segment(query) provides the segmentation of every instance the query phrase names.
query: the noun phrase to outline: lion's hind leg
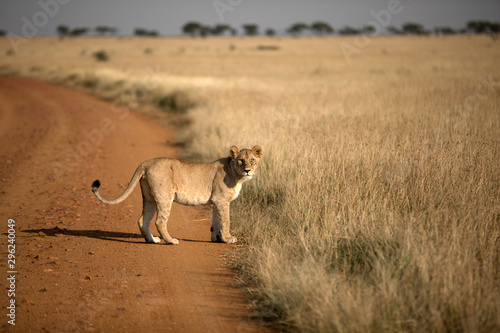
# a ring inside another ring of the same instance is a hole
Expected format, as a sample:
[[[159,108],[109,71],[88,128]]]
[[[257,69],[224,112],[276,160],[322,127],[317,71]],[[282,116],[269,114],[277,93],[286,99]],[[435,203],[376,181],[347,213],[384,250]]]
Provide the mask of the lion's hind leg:
[[[161,239],[152,235],[150,229],[150,224],[152,219],[156,212],[156,203],[151,193],[149,186],[145,180],[141,179],[140,183],[142,192],[143,200],[143,212],[141,216],[138,221],[139,228],[141,233],[145,239],[147,243],[160,243]]]
[[[167,224],[171,209],[173,201],[173,196],[171,199],[163,200],[157,205],[158,213],[156,221],[156,226],[160,234],[162,239],[168,244],[173,244],[175,245],[179,244],[178,239],[172,238],[169,234],[167,230]]]
[[[170,214],[175,193],[174,193],[173,189],[169,190],[165,188],[166,186],[162,188],[159,186],[151,186],[152,192],[153,197],[156,203],[157,215],[155,223],[158,231],[162,239],[168,244],[172,244],[176,245],[179,244],[178,239],[172,238],[169,234],[167,228],[167,224]]]

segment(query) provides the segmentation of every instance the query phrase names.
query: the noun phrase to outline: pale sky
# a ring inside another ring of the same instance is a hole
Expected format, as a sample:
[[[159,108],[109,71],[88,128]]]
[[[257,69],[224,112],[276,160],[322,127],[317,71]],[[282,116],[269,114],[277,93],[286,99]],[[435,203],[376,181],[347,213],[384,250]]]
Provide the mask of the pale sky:
[[[196,21],[208,25],[214,25],[220,23],[230,24],[241,32],[241,24],[254,23],[259,25],[261,32],[271,27],[281,34],[292,24],[298,22],[310,23],[319,20],[328,22],[337,31],[344,26],[362,27],[375,19],[372,13],[388,13],[388,3],[398,4],[397,13],[382,17],[390,24],[398,27],[407,22],[415,22],[423,24],[428,29],[438,26],[450,26],[455,29],[464,27],[469,20],[481,20],[500,21],[500,0],[307,0],[153,0],[0,0],[0,30],[23,36],[23,27],[33,23],[37,36],[55,35],[57,26],[66,25],[72,28],[79,27],[95,27],[101,25],[117,27],[120,35],[131,35],[136,27],[144,28],[150,30],[156,30],[162,35],[181,35],[181,27],[188,21]],[[33,31],[25,27],[25,31]],[[46,4],[44,10],[42,4]]]

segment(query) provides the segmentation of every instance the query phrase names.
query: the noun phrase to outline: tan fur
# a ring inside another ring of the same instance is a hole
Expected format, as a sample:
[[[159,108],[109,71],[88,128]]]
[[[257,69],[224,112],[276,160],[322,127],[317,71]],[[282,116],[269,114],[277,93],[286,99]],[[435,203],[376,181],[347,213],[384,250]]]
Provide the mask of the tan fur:
[[[149,226],[155,212],[157,213],[156,226],[162,239],[168,244],[179,244],[178,240],[170,236],[167,230],[167,222],[173,201],[186,205],[196,205],[213,204],[213,213],[211,231],[211,240],[215,242],[233,243],[238,240],[230,234],[229,206],[231,201],[238,197],[242,183],[252,178],[262,156],[262,150],[261,146],[255,146],[251,149],[239,149],[234,145],[230,150],[230,156],[211,163],[200,163],[168,158],[157,158],[143,162],[136,170],[127,188],[121,196],[114,200],[107,200],[102,198],[98,191],[100,183],[97,179],[93,184],[91,189],[98,199],[107,204],[118,204],[128,197],[138,183],[140,183],[143,197],[143,213],[138,222],[141,233],[147,242],[154,243],[160,243],[160,238],[152,236]]]

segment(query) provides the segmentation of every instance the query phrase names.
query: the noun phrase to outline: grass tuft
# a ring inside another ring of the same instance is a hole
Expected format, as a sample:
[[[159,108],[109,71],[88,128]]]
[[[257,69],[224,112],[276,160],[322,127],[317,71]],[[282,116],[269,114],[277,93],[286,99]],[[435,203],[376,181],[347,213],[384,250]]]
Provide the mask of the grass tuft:
[[[180,91],[174,91],[174,92],[164,95],[159,96],[155,101],[156,106],[160,109],[167,112],[184,114],[191,108],[195,107],[195,104],[190,96],[186,92]]]
[[[109,61],[110,58],[107,52],[103,50],[99,50],[101,51],[95,51],[97,52],[93,53],[93,57],[97,60],[103,62]]]

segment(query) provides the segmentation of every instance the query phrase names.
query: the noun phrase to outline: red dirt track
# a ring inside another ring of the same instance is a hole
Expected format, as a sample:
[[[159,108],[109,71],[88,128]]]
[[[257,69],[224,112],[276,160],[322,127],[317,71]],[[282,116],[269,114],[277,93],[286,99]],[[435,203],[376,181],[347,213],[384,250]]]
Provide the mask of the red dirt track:
[[[249,332],[266,330],[247,318],[250,313],[243,292],[231,285],[234,275],[225,264],[224,255],[232,246],[210,242],[211,209],[196,207],[186,207],[175,204],[169,222],[169,233],[180,241],[180,246],[145,244],[136,222],[141,213],[142,201],[139,186],[125,202],[111,207],[102,204],[91,194],[91,184],[96,178],[103,182],[99,192],[106,198],[115,198],[124,190],[137,166],[144,160],[161,156],[176,156],[176,150],[166,143],[172,140],[170,131],[138,114],[126,111],[78,92],[29,80],[0,77],[0,177],[1,245],[0,270],[3,277],[0,281],[0,329],[6,332],[120,332],[173,331],[186,332]],[[15,326],[8,324],[7,309],[10,300],[8,296],[7,227],[8,219],[15,219],[16,240]],[[152,231],[157,237],[158,233],[152,222]]]

